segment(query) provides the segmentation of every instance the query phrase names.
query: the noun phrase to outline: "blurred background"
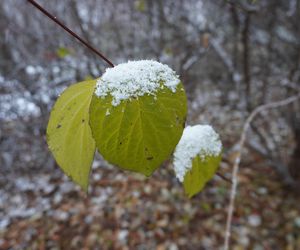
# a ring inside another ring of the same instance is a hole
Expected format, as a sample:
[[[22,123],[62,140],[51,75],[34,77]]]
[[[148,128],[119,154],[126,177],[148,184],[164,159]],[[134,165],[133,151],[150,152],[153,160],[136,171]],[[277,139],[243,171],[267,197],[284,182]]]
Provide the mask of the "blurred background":
[[[8,0],[0,2],[0,240],[0,249],[172,249],[220,249],[223,243],[230,182],[216,176],[199,195],[190,200],[185,197],[181,184],[176,180],[171,164],[167,163],[157,171],[152,178],[146,179],[142,176],[122,171],[108,164],[97,155],[90,179],[91,183],[88,195],[83,192],[65,176],[56,164],[47,147],[45,140],[45,132],[51,108],[59,94],[68,86],[77,82],[101,76],[107,66],[100,58],[85,48],[25,0]],[[219,173],[230,179],[242,126],[252,110],[262,104],[284,99],[297,93],[300,87],[300,0],[215,0],[211,1],[197,0],[85,0],[48,1],[38,0],[47,10],[101,51],[115,64],[130,60],[153,59],[167,64],[179,74],[186,88],[189,104],[188,124],[211,124],[220,135],[224,146],[224,154]],[[280,249],[295,250],[300,249],[300,115],[299,102],[260,114],[253,122],[248,133],[239,176],[240,180],[233,222],[231,249]]]

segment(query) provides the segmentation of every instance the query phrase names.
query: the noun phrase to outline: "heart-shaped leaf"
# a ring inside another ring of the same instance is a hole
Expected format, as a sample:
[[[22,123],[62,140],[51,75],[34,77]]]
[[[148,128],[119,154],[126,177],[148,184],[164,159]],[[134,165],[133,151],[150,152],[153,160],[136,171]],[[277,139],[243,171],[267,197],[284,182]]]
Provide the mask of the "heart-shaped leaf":
[[[210,125],[197,125],[195,126],[187,126],[184,131],[182,137],[179,142],[174,153],[174,167],[177,178],[182,182],[186,193],[190,198],[202,190],[205,185],[214,175],[219,165],[221,158],[222,145],[218,135]]]
[[[95,88],[96,80],[90,80],[72,85],[63,92],[56,102],[51,113],[47,129],[47,140],[49,147],[55,158],[58,164],[67,175],[69,176],[85,190],[87,191],[89,174],[95,151],[95,144],[89,124],[89,108],[92,96]]]
[[[90,107],[90,123],[93,135],[99,152],[107,161],[118,166],[123,169],[138,172],[150,176],[165,160],[169,158],[180,138],[184,127],[187,109],[185,92],[182,85],[172,70],[168,67],[157,62],[151,61],[139,61],[125,64],[119,65],[104,74],[97,86],[98,94],[101,93],[100,97],[95,94],[92,99]],[[171,87],[165,82],[167,79],[169,84],[175,84]]]
[[[155,97],[147,95],[131,100],[122,101],[118,106],[112,106],[112,97],[100,98],[95,95],[93,96],[90,108],[90,122],[97,147],[101,155],[108,161],[124,169],[142,173],[147,176],[150,176],[154,170],[158,168],[160,164],[169,158],[180,138],[184,127],[186,112],[186,97],[181,83],[175,93],[167,89],[159,91]]]

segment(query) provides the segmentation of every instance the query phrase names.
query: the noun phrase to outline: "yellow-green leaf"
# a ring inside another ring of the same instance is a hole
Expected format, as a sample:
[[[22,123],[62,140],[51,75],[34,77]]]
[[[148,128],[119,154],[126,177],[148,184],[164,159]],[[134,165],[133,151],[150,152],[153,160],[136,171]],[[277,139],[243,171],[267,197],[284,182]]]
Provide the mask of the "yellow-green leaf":
[[[63,58],[71,54],[71,51],[67,48],[65,47],[61,47],[57,49],[56,52],[57,56],[61,58]]]
[[[121,101],[120,105],[112,106],[112,95],[107,95],[104,99],[93,95],[90,108],[90,123],[94,138],[99,152],[106,160],[118,166],[123,169],[134,171],[149,176],[170,156],[181,137],[185,121],[187,108],[186,97],[182,84],[179,83],[175,92],[166,87],[159,89],[155,95],[145,95]]]
[[[95,144],[89,124],[89,108],[93,92],[96,84],[96,80],[91,80],[78,83],[70,86],[63,92],[56,102],[51,113],[47,129],[47,140],[49,147],[55,158],[58,164],[67,175],[69,176],[84,189],[87,191],[89,175],[95,151]]]
[[[135,2],[135,8],[137,11],[144,12],[146,8],[145,0],[138,0],[136,1]]]
[[[221,155],[217,156],[208,156],[203,159],[198,156],[195,157],[192,162],[192,168],[185,174],[184,179],[183,185],[184,185],[185,192],[188,196],[190,198],[202,190],[207,182],[213,177],[215,173],[218,168],[221,158]]]

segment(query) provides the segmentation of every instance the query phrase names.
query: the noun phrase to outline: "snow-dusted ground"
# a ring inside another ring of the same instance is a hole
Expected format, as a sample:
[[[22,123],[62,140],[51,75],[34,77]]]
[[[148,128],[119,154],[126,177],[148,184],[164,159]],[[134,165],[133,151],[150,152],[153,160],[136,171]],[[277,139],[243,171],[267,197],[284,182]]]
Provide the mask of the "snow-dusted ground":
[[[36,174],[18,175],[14,176],[13,184],[9,186],[3,185],[0,191],[0,231],[5,229],[17,220],[22,219],[28,219],[32,218],[36,219],[46,215],[55,219],[62,220],[66,220],[68,217],[67,213],[55,208],[62,203],[66,196],[76,193],[82,193],[80,187],[72,182],[69,178],[64,175],[61,170],[57,168],[47,173],[37,172]],[[103,206],[106,200],[108,199],[112,189],[109,187],[102,189],[97,192],[97,196],[91,199],[91,203],[96,204],[99,206]],[[101,180],[101,173],[95,173],[92,177],[93,182]],[[96,160],[94,163],[94,169],[100,166],[100,162]],[[110,166],[101,161],[104,169],[111,168]]]

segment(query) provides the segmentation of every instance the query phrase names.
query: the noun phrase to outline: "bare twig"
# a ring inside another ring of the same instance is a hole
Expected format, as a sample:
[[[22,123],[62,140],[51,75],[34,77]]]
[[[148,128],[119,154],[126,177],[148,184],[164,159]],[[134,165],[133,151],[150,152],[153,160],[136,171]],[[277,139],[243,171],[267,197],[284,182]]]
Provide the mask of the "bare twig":
[[[225,233],[224,250],[228,250],[229,248],[229,244],[231,233],[231,228],[232,220],[235,204],[234,205],[237,190],[238,180],[238,174],[239,166],[241,159],[242,152],[246,139],[246,134],[249,128],[252,121],[256,116],[258,114],[263,111],[287,105],[299,99],[300,99],[300,92],[296,95],[280,101],[270,103],[263,105],[260,106],[255,109],[254,110],[247,119],[243,127],[242,133],[239,142],[239,148],[235,160],[232,172],[232,184],[230,194],[230,198],[228,210],[226,226]]]
[[[232,183],[233,182],[222,174],[218,172],[217,171],[216,175],[223,179],[225,181],[229,182],[231,185]]]
[[[63,29],[74,37],[83,44],[89,49],[100,57],[112,67],[114,67],[114,64],[108,59],[100,52],[91,45],[78,35],[67,27],[60,21],[56,17],[51,14],[40,5],[36,2],[33,0],[26,0],[35,7],[45,15],[52,20],[57,24],[63,28]]]

